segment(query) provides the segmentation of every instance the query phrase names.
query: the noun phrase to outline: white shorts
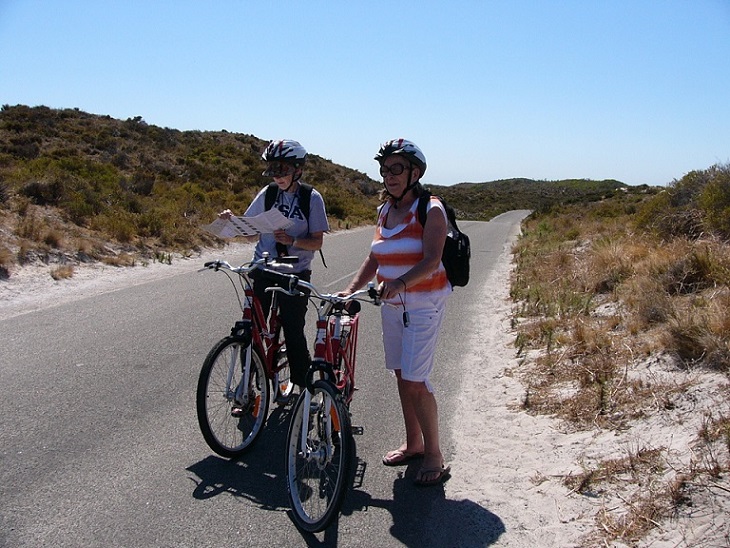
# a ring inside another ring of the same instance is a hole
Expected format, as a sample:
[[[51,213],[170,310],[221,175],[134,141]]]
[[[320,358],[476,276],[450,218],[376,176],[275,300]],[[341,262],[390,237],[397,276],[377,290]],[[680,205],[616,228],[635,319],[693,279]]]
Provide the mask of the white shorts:
[[[434,357],[442,320],[445,311],[446,297],[439,297],[433,305],[408,311],[409,315],[409,326],[405,327],[403,321],[403,308],[385,305],[381,307],[381,311],[386,369],[393,371],[400,369],[402,378],[408,381],[425,383],[429,392],[434,392],[429,380],[434,362]]]

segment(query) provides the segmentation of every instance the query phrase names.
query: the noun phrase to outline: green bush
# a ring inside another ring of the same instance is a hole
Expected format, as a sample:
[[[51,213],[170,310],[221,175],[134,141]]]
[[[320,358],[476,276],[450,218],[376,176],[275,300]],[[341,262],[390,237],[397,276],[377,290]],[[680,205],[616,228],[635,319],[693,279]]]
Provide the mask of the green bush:
[[[715,166],[708,171],[709,178],[706,184],[698,196],[698,205],[704,216],[705,223],[708,230],[713,232],[725,239],[730,239],[730,166]]]
[[[654,230],[662,238],[685,237],[696,239],[709,234],[713,234],[726,240],[730,238],[730,166],[715,165],[706,170],[692,171],[679,180],[675,180],[665,191],[657,195],[637,211],[636,222],[638,227]]]

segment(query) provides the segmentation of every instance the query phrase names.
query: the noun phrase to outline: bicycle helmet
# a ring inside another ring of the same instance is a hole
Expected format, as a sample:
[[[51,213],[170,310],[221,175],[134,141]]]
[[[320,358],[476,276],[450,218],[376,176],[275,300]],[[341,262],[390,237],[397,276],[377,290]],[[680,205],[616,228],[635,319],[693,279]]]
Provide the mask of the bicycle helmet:
[[[406,157],[408,161],[419,167],[422,177],[426,170],[427,165],[425,156],[418,146],[410,141],[403,139],[394,139],[382,144],[374,159],[382,164],[385,159],[392,155],[400,155]]]
[[[264,176],[276,175],[276,165],[282,163],[290,164],[295,168],[300,168],[306,163],[307,150],[297,141],[284,139],[286,140],[276,140],[270,142],[262,154],[262,159],[268,163],[269,165],[263,173]]]

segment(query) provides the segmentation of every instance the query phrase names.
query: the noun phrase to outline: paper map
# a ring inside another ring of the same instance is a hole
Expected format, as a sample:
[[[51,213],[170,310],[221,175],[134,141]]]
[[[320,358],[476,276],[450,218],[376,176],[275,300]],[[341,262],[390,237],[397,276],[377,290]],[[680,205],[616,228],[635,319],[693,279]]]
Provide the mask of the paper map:
[[[202,226],[205,230],[217,236],[224,238],[232,238],[238,236],[252,236],[263,233],[272,233],[276,230],[289,228],[294,222],[287,218],[278,210],[273,208],[258,215],[251,217],[240,217],[232,216],[228,219],[219,218],[209,225]]]

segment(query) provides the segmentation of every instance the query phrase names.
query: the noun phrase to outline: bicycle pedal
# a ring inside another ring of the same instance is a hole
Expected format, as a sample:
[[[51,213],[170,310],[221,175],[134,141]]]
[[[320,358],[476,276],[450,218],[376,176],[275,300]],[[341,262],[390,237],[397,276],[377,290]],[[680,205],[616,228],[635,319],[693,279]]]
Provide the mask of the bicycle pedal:
[[[351,431],[353,435],[363,435],[364,433],[364,429],[362,426],[358,426],[352,425],[351,427]]]

